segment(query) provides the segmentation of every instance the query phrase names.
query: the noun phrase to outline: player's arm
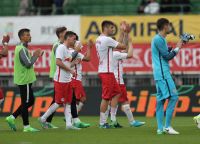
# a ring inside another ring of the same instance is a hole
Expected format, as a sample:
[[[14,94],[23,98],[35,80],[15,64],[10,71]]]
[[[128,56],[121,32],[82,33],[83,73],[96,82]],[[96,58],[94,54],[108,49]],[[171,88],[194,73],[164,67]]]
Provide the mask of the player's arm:
[[[182,47],[182,43],[181,40],[178,44],[177,42],[177,47],[174,49],[170,51],[168,51],[168,49],[165,43],[163,43],[165,42],[159,39],[158,39],[154,41],[156,42],[155,43],[158,50],[161,55],[164,59],[169,61],[170,60],[174,58],[178,53],[180,49]]]
[[[117,49],[122,49],[123,50],[128,48],[129,35],[130,31],[130,25],[128,24],[124,21],[120,24],[120,32],[118,41],[119,43],[116,48]]]
[[[63,60],[65,56],[64,57],[64,53],[65,49],[62,47],[58,47],[56,51],[56,65],[60,67],[62,69],[66,71],[71,73],[73,76],[75,73],[71,68],[71,66],[67,66],[62,62],[62,58]]]
[[[38,57],[42,55],[42,53],[41,49],[39,49],[35,50],[32,57],[30,59],[28,55],[28,50],[24,48],[22,48],[19,53],[20,62],[27,68],[31,68],[36,61]]]
[[[3,48],[0,52],[0,58],[5,57],[7,56],[8,52],[8,44],[10,39],[9,35],[4,35],[2,39]]]
[[[134,57],[133,56],[133,51],[132,42],[130,41],[129,43],[127,55],[127,59]]]
[[[56,65],[60,67],[62,69],[66,71],[71,73],[73,71],[70,67],[65,65],[60,58],[56,58]]]
[[[82,61],[88,61],[86,62],[90,61],[91,54],[91,50],[93,45],[93,43],[90,39],[87,45],[87,49],[86,53],[82,59]]]
[[[8,55],[8,45],[3,45],[3,48],[0,52],[0,58],[5,57]]]

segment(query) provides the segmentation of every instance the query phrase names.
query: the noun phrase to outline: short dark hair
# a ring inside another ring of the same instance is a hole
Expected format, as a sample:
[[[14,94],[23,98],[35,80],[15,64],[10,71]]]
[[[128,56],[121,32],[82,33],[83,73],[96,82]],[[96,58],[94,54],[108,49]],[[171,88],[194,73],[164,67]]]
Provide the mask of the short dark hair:
[[[112,21],[106,20],[104,20],[101,25],[102,29],[103,32],[104,28],[109,26],[112,25],[114,26],[115,25]]]
[[[21,28],[18,32],[18,36],[20,40],[21,38],[25,32],[30,32],[30,29],[24,28],[22,30]]]
[[[79,40],[79,36],[75,33],[74,33],[76,37],[77,42]]]
[[[58,27],[56,30],[56,34],[59,39],[59,37],[60,33],[65,32],[63,31],[67,30],[67,28],[63,26],[64,27]]]
[[[73,31],[67,31],[64,36],[64,40],[65,40],[69,37],[73,36],[77,36],[76,35]]]
[[[161,18],[157,20],[157,28],[159,31],[163,30],[163,29],[166,24],[170,24],[169,20],[165,18]]]

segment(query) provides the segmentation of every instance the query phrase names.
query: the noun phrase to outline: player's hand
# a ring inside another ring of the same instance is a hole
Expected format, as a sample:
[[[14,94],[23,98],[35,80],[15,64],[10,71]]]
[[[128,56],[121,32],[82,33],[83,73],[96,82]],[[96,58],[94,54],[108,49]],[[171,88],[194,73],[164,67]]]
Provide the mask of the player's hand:
[[[76,74],[74,70],[71,69],[70,72],[71,73],[74,78]]]
[[[120,27],[119,28],[121,32],[125,32],[126,28],[127,25],[125,21],[123,21],[120,23]]]
[[[87,42],[87,46],[91,49],[93,47],[94,43],[91,39]]]
[[[80,41],[76,41],[74,46],[74,50],[78,52],[81,51],[82,47],[83,47]]]
[[[127,23],[125,28],[125,32],[128,33],[130,33],[131,29],[130,25]]]
[[[38,57],[40,57],[43,53],[43,52],[40,48],[36,50],[35,50],[33,54],[33,56]]]
[[[182,48],[182,47],[184,43],[181,39],[177,44],[176,47]]]
[[[10,38],[10,36],[8,35],[3,35],[2,42],[3,45],[8,45]]]
[[[79,64],[81,60],[80,59],[76,59],[71,62],[73,66],[74,65]]]

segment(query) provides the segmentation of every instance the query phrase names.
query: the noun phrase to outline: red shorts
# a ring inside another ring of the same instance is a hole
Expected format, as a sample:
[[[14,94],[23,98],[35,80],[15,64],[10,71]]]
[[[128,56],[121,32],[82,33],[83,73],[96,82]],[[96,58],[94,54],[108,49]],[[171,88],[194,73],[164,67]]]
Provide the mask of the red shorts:
[[[100,80],[101,78],[102,88],[102,99],[109,100],[110,100],[115,96],[119,94],[121,94],[120,88],[114,76],[114,73],[100,73],[99,76]]]
[[[123,84],[118,85],[120,86],[121,94],[121,95],[118,101],[122,103],[128,101],[127,94],[126,86]]]
[[[82,85],[82,82],[79,80],[72,79],[72,87],[73,89],[77,100],[79,100],[83,97],[87,97],[86,96],[84,89]]]
[[[70,103],[70,105],[72,100],[72,96],[73,90],[72,89],[71,82],[67,83],[62,83],[54,81],[55,97],[55,102],[59,104],[63,104]]]
[[[0,100],[5,98],[4,97],[3,91],[0,87]]]

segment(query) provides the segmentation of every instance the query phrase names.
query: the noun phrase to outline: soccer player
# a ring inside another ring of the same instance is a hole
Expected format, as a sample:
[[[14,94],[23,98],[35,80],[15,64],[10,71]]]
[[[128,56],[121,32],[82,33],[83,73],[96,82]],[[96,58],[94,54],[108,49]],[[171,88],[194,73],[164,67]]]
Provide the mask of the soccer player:
[[[39,49],[35,50],[32,57],[28,49],[28,43],[31,42],[31,39],[30,30],[25,28],[19,30],[18,35],[20,40],[20,44],[17,45],[15,49],[14,64],[14,83],[19,87],[21,99],[21,104],[13,114],[5,118],[8,124],[12,130],[16,131],[15,120],[20,114],[22,117],[24,127],[23,132],[36,132],[40,130],[33,128],[29,125],[28,111],[28,108],[32,106],[34,103],[34,97],[32,88],[32,84],[36,79],[35,73],[34,70],[33,65],[40,56],[42,56],[43,52]]]
[[[64,36],[67,30],[67,28],[65,27],[58,27],[56,30],[56,34],[58,38],[58,39],[54,44],[52,48],[51,59],[50,69],[50,73],[49,77],[53,79],[56,69],[56,59],[55,54],[58,47],[58,46],[64,42]],[[85,128],[90,126],[91,125],[83,122],[79,119],[76,107],[76,97],[73,96],[71,106],[71,112],[73,121],[75,126],[79,128]],[[40,125],[44,128],[46,129],[48,128],[53,128],[51,129],[59,128],[55,126],[51,123],[55,112],[48,117],[46,121],[46,125]],[[50,106],[55,103],[55,95],[54,97]],[[89,49],[86,54],[90,54],[90,49]],[[74,33],[76,36],[76,42],[78,37],[76,33]],[[89,57],[87,56],[88,57],[84,58],[85,60],[89,59],[90,55]],[[79,53],[78,55],[80,57],[81,57]],[[73,87],[73,84],[72,85]]]
[[[77,62],[73,67],[75,71],[75,75],[72,79],[73,96],[72,105],[72,113],[73,123],[75,127],[82,128],[86,128],[90,126],[90,124],[80,121],[79,116],[78,118],[78,113],[81,109],[83,107],[84,103],[86,100],[86,95],[84,89],[82,85],[82,66],[81,62],[84,61],[88,62],[89,60],[90,62],[90,55],[92,46],[92,42],[90,40],[88,43],[86,54],[84,55],[80,53],[79,52],[76,58]],[[72,55],[74,55],[72,54],[77,51],[74,50],[74,47],[73,47],[69,49]],[[76,35],[77,44],[78,43],[79,43],[78,39],[78,35]],[[76,105],[76,107],[73,106]]]
[[[127,59],[132,58],[133,54],[133,51],[131,39],[129,39],[129,44],[127,40],[128,49],[127,51],[123,51],[115,50],[113,53],[114,72],[115,78],[120,87],[121,93],[121,95],[119,99],[119,102],[122,103],[122,109],[126,115],[128,119],[130,126],[137,127],[141,126],[145,124],[145,122],[136,121],[134,118],[132,113],[131,110],[127,95],[126,87],[124,83],[123,76],[123,60]],[[110,107],[109,105],[108,108],[106,112],[106,116],[108,116],[109,115]]]
[[[2,41],[3,47],[1,51],[0,49],[0,60],[2,57],[6,57],[8,53],[8,44],[10,39],[9,35],[5,35],[7,36],[3,36]],[[3,103],[4,99],[3,92],[1,88],[0,90],[0,105]]]
[[[171,123],[172,118],[174,110],[175,107],[178,100],[178,94],[174,82],[170,73],[169,61],[174,58],[182,47],[183,43],[181,40],[177,43],[176,48],[169,51],[168,48],[166,40],[166,36],[171,32],[171,28],[169,20],[165,18],[161,18],[157,20],[157,24],[158,34],[156,34],[152,40],[151,44],[152,54],[152,64],[154,79],[156,83],[157,96],[156,97],[157,101],[156,108],[156,112],[157,126],[158,126],[157,130],[157,134],[163,134],[164,132],[170,134],[179,134],[179,132],[178,132],[172,128]],[[165,127],[163,127],[164,111],[164,104],[166,100],[167,98],[169,101],[167,106],[166,113]]]
[[[193,118],[193,119],[197,125],[197,126],[200,130],[200,114],[196,116]]]
[[[114,32],[114,26],[115,26],[113,22],[105,20],[106,21],[103,21],[101,25],[102,29],[102,33],[96,40],[96,47],[97,53],[99,60],[99,64],[98,68],[99,78],[101,79],[102,85],[102,100],[100,106],[100,118],[99,127],[102,128],[110,128],[109,124],[106,121],[106,117],[105,113],[107,109],[110,100],[112,100],[111,103],[111,118],[113,125],[117,125],[118,124],[116,118],[116,111],[118,102],[118,98],[119,98],[121,93],[119,85],[118,85],[114,76],[113,59],[113,49],[126,49],[126,46],[123,40],[127,38],[127,35],[124,35],[125,32],[124,25],[121,24],[120,29],[120,35],[119,42],[118,42],[111,38]]]
[[[51,54],[50,69],[49,77],[53,80],[55,72],[56,72],[56,60],[55,56],[56,50],[60,44],[62,44],[64,41],[64,36],[67,30],[67,28],[65,27],[58,27],[56,30],[56,35],[58,39],[53,45]],[[47,128],[51,128],[54,129],[59,128],[51,123],[52,121],[53,115],[54,117],[54,113],[53,113],[47,118],[46,122],[47,122],[46,124]],[[54,103],[55,103],[55,96],[53,96],[53,99],[51,105]]]
[[[60,105],[64,105],[64,112],[66,123],[66,129],[70,129],[79,130],[79,128],[74,127],[71,122],[71,107],[72,95],[71,76],[72,74],[74,77],[75,73],[74,71],[71,67],[72,63],[71,64],[72,56],[70,52],[69,53],[69,48],[74,46],[76,39],[76,35],[71,31],[67,31],[65,34],[64,39],[64,43],[59,45],[56,51],[56,72],[54,76],[55,97],[55,103],[51,105],[44,115],[39,118],[39,121],[42,126],[42,127],[46,127],[46,121],[49,116],[56,111],[56,110],[59,106]],[[75,46],[75,50],[79,50],[80,49],[80,45]]]

